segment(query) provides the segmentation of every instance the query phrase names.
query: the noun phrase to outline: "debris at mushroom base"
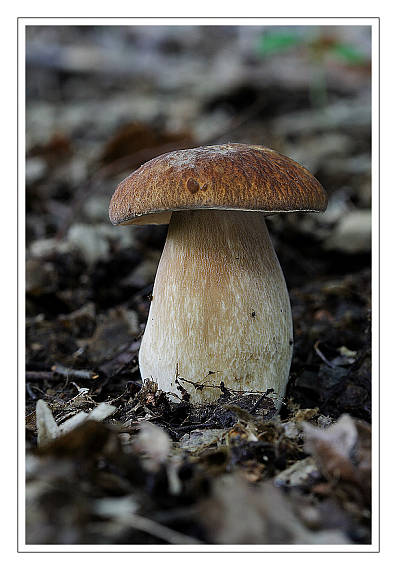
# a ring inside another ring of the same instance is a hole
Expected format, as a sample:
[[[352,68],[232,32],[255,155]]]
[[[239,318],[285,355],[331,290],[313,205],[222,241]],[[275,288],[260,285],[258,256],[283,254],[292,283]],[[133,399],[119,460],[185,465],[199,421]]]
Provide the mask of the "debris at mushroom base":
[[[348,415],[324,429],[317,426],[322,417],[317,410],[290,411],[288,422],[276,416],[266,421],[261,414],[251,414],[236,406],[222,405],[229,414],[222,417],[220,406],[213,422],[224,427],[210,428],[208,420],[199,427],[191,422],[197,419],[197,409],[181,404],[161,410],[157,405],[163,397],[153,386],[144,388],[130,401],[129,419],[125,420],[125,406],[122,399],[117,405],[101,404],[81,421],[73,422],[73,417],[60,425],[60,433],[37,449],[31,448],[27,456],[27,543],[66,543],[71,540],[84,543],[179,544],[213,543],[218,544],[317,544],[346,544],[369,542],[368,482],[370,427],[364,422],[357,423]],[[348,462],[353,446],[359,460],[357,467]],[[51,508],[52,501],[63,505],[62,510]],[[325,441],[331,442],[328,453],[320,443]],[[102,421],[91,421],[101,407],[104,411],[97,417]],[[40,411],[38,422],[41,431],[43,422]],[[234,514],[244,512],[244,520]],[[282,489],[290,489],[287,496]],[[334,477],[332,469],[340,474]],[[38,410],[44,406],[39,401]]]

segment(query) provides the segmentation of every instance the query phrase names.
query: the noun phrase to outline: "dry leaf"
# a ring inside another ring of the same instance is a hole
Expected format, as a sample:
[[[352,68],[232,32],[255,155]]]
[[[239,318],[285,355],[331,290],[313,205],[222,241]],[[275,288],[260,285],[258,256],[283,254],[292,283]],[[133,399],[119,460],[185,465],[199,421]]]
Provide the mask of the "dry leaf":
[[[305,450],[313,456],[323,475],[330,480],[347,482],[360,487],[368,500],[370,496],[371,472],[371,433],[370,426],[364,422],[352,419],[348,414],[343,414],[336,422],[326,429],[317,428],[308,423],[303,423],[305,443]]]

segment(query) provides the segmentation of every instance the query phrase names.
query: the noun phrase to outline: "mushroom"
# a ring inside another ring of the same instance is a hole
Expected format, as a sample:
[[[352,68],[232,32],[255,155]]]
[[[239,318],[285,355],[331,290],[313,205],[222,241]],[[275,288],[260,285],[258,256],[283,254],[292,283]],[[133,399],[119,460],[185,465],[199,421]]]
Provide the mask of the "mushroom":
[[[327,198],[324,189],[308,170],[289,158],[262,146],[233,143],[175,151],[157,157],[144,164],[119,184],[111,200],[109,214],[112,224],[169,224],[167,238],[157,271],[149,314],[139,353],[139,363],[142,379],[151,378],[164,391],[179,396],[187,391],[193,404],[214,402],[221,394],[220,387],[230,391],[259,392],[272,391],[278,410],[285,393],[293,351],[293,329],[289,297],[283,274],[267,230],[264,214],[301,211],[317,212],[326,210]]]

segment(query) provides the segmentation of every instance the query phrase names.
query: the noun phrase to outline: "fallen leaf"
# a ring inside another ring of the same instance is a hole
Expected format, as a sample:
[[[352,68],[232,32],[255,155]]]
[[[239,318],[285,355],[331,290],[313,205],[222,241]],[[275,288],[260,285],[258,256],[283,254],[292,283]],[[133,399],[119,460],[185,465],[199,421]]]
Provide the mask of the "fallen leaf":
[[[321,477],[319,470],[313,458],[311,456],[294,463],[289,467],[278,474],[274,479],[274,484],[278,487],[303,487],[313,483],[313,482]]]
[[[343,414],[336,423],[325,429],[318,428],[306,422],[303,424],[305,444],[305,451],[313,456],[322,474],[329,480],[346,482],[358,486],[361,490],[365,499],[369,500],[370,496],[371,476],[371,433],[370,426],[364,422],[352,418],[347,414]]]

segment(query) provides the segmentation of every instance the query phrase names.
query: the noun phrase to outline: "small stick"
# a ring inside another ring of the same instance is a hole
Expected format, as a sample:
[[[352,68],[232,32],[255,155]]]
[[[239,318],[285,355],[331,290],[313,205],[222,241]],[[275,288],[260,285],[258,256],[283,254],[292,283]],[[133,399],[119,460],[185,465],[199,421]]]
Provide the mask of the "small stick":
[[[218,422],[214,422],[212,423],[206,423],[188,424],[184,426],[178,427],[172,427],[172,430],[177,433],[185,431],[191,431],[197,429],[215,429],[220,427],[220,423]]]
[[[66,367],[57,363],[56,365],[52,366],[51,370],[63,376],[70,377],[70,376],[82,379],[96,379],[100,376],[98,374],[92,371],[86,370],[78,370]]]
[[[26,390],[29,396],[32,400],[37,400],[38,398],[38,397],[33,391],[31,387],[29,382],[27,382],[26,385]]]
[[[257,410],[259,406],[270,393],[275,391],[273,389],[269,389],[258,399],[253,407],[249,412],[251,414],[252,414]]]
[[[335,365],[330,362],[324,355],[318,347],[318,346],[320,343],[319,339],[314,345],[314,349],[317,354],[329,367],[334,368],[335,368]]]
[[[219,385],[215,384],[206,384],[189,380],[188,380],[179,376],[178,377],[179,382],[185,382],[192,385],[197,389],[210,388],[215,388],[219,389],[219,390],[224,393],[226,389],[229,392],[235,397],[242,396],[246,394],[255,395],[253,394],[262,395],[269,395],[269,389],[264,392],[256,390],[255,391],[251,391],[232,389],[227,389],[222,381]]]
[[[26,380],[29,381],[52,381],[54,378],[54,372],[50,371],[27,371],[26,374]]]

